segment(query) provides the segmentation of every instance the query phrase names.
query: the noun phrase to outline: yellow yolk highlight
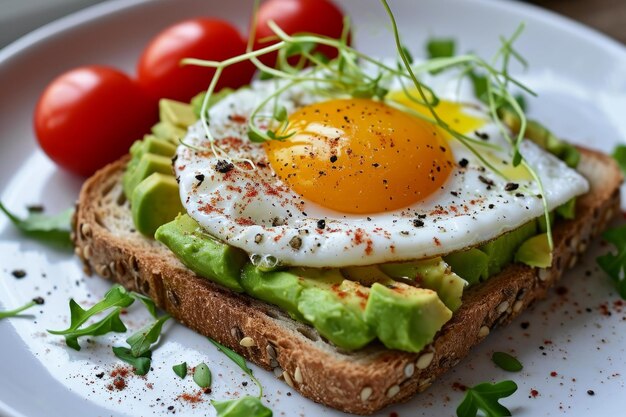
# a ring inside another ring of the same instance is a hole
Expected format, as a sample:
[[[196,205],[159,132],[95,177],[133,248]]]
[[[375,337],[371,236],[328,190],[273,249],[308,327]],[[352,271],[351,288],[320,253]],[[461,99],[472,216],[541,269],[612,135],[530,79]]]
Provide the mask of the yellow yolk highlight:
[[[290,115],[287,131],[296,133],[284,141],[268,141],[265,145],[270,164],[279,177],[303,197],[322,206],[339,212],[360,214],[377,213],[403,208],[422,200],[440,189],[453,169],[453,156],[442,133],[433,124],[379,102],[368,99],[334,99],[300,108]]]
[[[440,100],[434,109],[437,114],[449,127],[458,132],[464,134],[470,133],[481,128],[485,124],[485,120],[468,114],[465,109],[468,105],[444,100]],[[390,92],[388,98],[424,115],[432,120],[432,114],[427,106],[417,103],[407,96],[403,90]],[[420,97],[418,92],[415,88],[408,91],[414,97]],[[445,137],[449,137],[448,133]]]

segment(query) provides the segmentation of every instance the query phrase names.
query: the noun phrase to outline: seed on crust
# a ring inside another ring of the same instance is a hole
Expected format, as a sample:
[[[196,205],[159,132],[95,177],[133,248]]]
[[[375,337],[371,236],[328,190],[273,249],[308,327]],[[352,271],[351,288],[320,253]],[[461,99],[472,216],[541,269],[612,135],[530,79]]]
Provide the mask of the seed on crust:
[[[487,326],[483,326],[479,329],[478,336],[482,338],[487,336],[490,332],[490,328]]]
[[[80,228],[80,231],[83,238],[87,238],[91,237],[92,233],[92,231],[91,226],[87,223],[83,223]]]
[[[239,341],[239,344],[244,347],[252,347],[256,346],[256,342],[251,338],[252,337],[246,336]]]
[[[277,357],[277,353],[275,348],[272,344],[268,344],[266,347],[266,351],[268,355],[270,358],[275,360]]]
[[[85,245],[85,246],[83,249],[83,256],[85,260],[89,260],[91,258],[92,254],[92,250],[90,245]]]
[[[283,373],[283,369],[280,367],[278,366],[273,368],[273,372],[275,376],[275,377],[279,378],[281,377]]]
[[[274,368],[279,366],[279,364],[277,360],[275,359],[270,359],[270,367]]]
[[[419,357],[416,362],[416,365],[419,370],[423,370],[425,369],[431,364],[434,357],[434,352],[426,352],[419,356]]]
[[[550,270],[546,268],[541,268],[538,273],[538,277],[540,281],[545,281],[547,280],[550,273]]]
[[[180,303],[180,301],[178,295],[176,295],[176,293],[170,289],[167,289],[166,291],[166,295],[171,304],[175,306],[175,307],[179,307]]]
[[[404,371],[404,375],[408,378],[412,377],[415,372],[415,364],[411,363],[409,363],[405,366]],[[418,361],[419,363],[419,358]]]
[[[292,379],[290,375],[285,371],[282,374],[283,377],[286,383],[292,388],[294,388],[293,380]]]
[[[506,301],[504,301],[498,305],[497,309],[498,314],[502,314],[502,313],[506,312],[509,307],[509,302],[505,300]]]
[[[575,253],[570,259],[570,261],[568,265],[568,268],[573,268],[576,264],[578,260],[578,257]]]
[[[513,304],[512,311],[516,313],[517,313],[521,310],[523,306],[523,303],[520,299]]]
[[[303,382],[303,377],[300,369],[298,365],[295,369],[294,374],[294,378],[295,380],[298,384],[302,384]]]
[[[231,328],[230,332],[232,337],[236,339],[237,340],[241,340],[243,337],[243,335],[240,329],[236,326],[235,326]]]
[[[388,398],[391,398],[398,394],[400,391],[400,389],[399,385],[393,385],[387,390],[387,394],[386,394]]]
[[[365,387],[361,390],[360,397],[361,401],[365,402],[366,401],[369,399],[373,392],[373,389],[370,387]]]
[[[422,392],[432,385],[431,378],[427,378],[418,382],[418,392]]]

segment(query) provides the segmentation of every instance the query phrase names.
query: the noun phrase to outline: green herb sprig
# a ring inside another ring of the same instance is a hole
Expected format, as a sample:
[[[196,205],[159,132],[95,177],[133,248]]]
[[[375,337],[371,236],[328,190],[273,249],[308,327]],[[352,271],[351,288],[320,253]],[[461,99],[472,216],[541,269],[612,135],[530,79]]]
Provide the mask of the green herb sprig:
[[[503,352],[494,352],[492,355],[492,361],[500,368],[509,372],[517,372],[522,370],[523,366],[519,360],[511,355],[507,353]]]
[[[483,383],[467,389],[464,399],[458,407],[456,411],[458,417],[476,417],[479,410],[483,413],[485,417],[494,417],[511,416],[511,412],[497,401],[510,396],[519,388],[513,381],[508,380],[497,383]]]
[[[210,338],[207,339],[219,350],[223,353],[245,372],[255,383],[259,389],[259,394],[257,397],[247,396],[237,399],[221,401],[211,401],[217,412],[217,417],[271,417],[273,414],[271,410],[263,405],[261,401],[263,394],[263,389],[259,380],[253,375],[252,371],[247,365],[245,358],[228,348]]]
[[[202,388],[206,388],[210,387],[212,380],[212,375],[210,369],[205,363],[201,363],[195,367],[193,375],[193,380],[198,386]]]
[[[172,368],[175,374],[181,378],[181,379],[185,379],[186,375],[187,377],[188,368],[187,364],[188,363],[184,362],[183,363],[176,365],[175,364]]]
[[[73,209],[68,209],[56,215],[48,216],[34,210],[29,210],[28,216],[23,219],[12,213],[0,202],[0,210],[6,215],[16,228],[20,230],[25,235],[53,245],[67,247],[71,247],[70,232],[71,218],[73,213]]]
[[[133,366],[137,375],[146,375],[150,369],[150,365],[152,358],[152,345],[158,342],[161,332],[163,328],[163,324],[171,318],[168,314],[164,314],[151,324],[134,333],[126,339],[126,343],[128,343],[129,347],[121,346],[117,346],[113,348],[113,352],[117,357]]]
[[[49,333],[57,335],[63,335],[68,346],[76,350],[81,350],[78,340],[79,337],[88,336],[99,336],[112,332],[125,333],[127,329],[119,316],[122,309],[128,307],[134,302],[135,298],[127,291],[123,287],[116,285],[107,292],[102,300],[87,310],[84,309],[72,299],[69,301],[70,313],[70,326],[64,330],[48,330]],[[111,310],[104,318],[86,327],[82,327],[89,319],[100,313],[107,311]]]
[[[626,175],[626,145],[619,145],[615,147],[615,148],[612,155],[613,157],[617,162],[624,175]]]
[[[607,273],[614,283],[620,296],[626,300],[626,225],[620,227],[614,228],[607,231],[602,235],[604,239],[615,246],[618,251],[615,253],[608,253],[597,258],[598,265]]]
[[[3,319],[17,316],[21,313],[31,308],[36,305],[40,305],[43,304],[43,299],[39,298],[35,298],[24,305],[20,307],[10,310],[0,311],[0,320]]]

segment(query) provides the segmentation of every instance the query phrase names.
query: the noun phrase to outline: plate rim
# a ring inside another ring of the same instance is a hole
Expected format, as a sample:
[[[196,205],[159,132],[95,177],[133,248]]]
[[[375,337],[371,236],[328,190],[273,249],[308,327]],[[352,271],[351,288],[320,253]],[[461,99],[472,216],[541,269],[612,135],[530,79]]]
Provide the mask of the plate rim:
[[[20,37],[0,50],[0,70],[22,54],[28,53],[31,48],[65,32],[99,19],[119,13],[123,13],[133,8],[155,3],[165,3],[166,0],[108,0],[85,8],[62,17],[44,25]],[[503,1],[499,0],[438,0],[450,3],[472,2],[482,6],[525,15],[543,23],[560,28],[571,34],[582,37],[592,42],[617,59],[626,60],[626,45],[595,29],[567,17],[534,4],[526,3],[516,0]],[[3,399],[0,394],[0,416],[19,417],[26,417],[18,411]],[[15,331],[12,324],[11,329]]]

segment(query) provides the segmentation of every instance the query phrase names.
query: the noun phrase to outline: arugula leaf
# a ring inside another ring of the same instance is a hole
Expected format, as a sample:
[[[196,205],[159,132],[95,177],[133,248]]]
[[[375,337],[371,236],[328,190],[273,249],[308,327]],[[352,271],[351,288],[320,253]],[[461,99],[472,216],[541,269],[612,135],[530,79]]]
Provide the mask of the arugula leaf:
[[[152,353],[151,346],[158,341],[164,323],[172,317],[166,314],[161,317],[151,324],[139,330],[127,338],[126,341],[130,347],[122,347],[124,346],[113,347],[114,354],[120,359],[132,365],[135,369],[136,375],[145,375],[149,371],[151,362]]]
[[[492,361],[498,366],[502,369],[511,372],[517,372],[523,369],[523,365],[519,361],[518,359],[504,352],[494,352],[492,355]]]
[[[105,294],[104,299],[99,302],[86,311],[72,299],[69,301],[70,313],[70,326],[64,330],[48,330],[49,333],[57,335],[63,335],[68,346],[76,350],[82,349],[78,343],[78,338],[82,336],[96,336],[103,335],[110,332],[118,332],[122,333],[127,330],[119,316],[121,309],[129,306],[134,302],[134,298],[121,286],[115,285]],[[80,327],[88,320],[95,315],[111,308],[113,309],[107,316],[99,321],[81,329]]]
[[[187,364],[188,363],[184,362],[183,363],[176,365],[175,364],[172,368],[175,374],[181,378],[182,379],[186,378],[187,372]]]
[[[28,236],[50,244],[62,246],[71,246],[70,232],[71,218],[74,209],[68,209],[54,216],[50,216],[42,214],[34,210],[29,210],[29,214],[24,220],[11,213],[0,201],[0,209],[21,232]]]
[[[212,380],[212,375],[210,369],[205,363],[201,363],[195,367],[193,377],[194,382],[201,388],[206,388],[210,387]]]
[[[112,350],[116,357],[129,364],[133,366],[135,374],[140,375],[146,375],[150,369],[152,352],[149,350],[145,352],[139,357],[134,356],[129,348],[120,346],[118,347],[113,347]]]
[[[18,315],[22,312],[36,305],[40,305],[43,304],[43,299],[39,298],[36,298],[22,306],[12,310],[2,311],[0,311],[0,320],[6,318],[14,317]]]
[[[126,339],[126,341],[129,345],[133,356],[138,357],[142,356],[145,353],[150,350],[152,344],[156,343],[160,336],[162,328],[164,323],[171,318],[167,313],[151,324],[138,331]]]
[[[614,150],[613,155],[612,153],[613,158],[617,161],[623,173],[626,175],[626,145],[618,145]]]
[[[259,388],[259,394],[258,398],[261,398],[263,395],[263,388],[259,380],[254,376],[252,371],[247,365],[246,360],[242,356],[230,349],[226,347],[214,340],[208,337],[208,340],[244,371],[255,383]]]
[[[597,258],[597,263],[612,279],[620,295],[624,299],[626,299],[626,225],[620,227],[614,228],[607,231],[602,235],[605,240],[617,247],[617,254],[608,253]]]
[[[211,400],[211,402],[217,412],[217,417],[272,417],[273,415],[272,411],[268,408],[264,406],[259,398],[250,396],[246,396],[239,399],[220,401]]]
[[[483,412],[486,417],[495,417],[510,416],[511,414],[509,410],[498,402],[499,399],[507,397],[513,394],[517,389],[517,385],[512,381],[507,380],[495,384],[487,383],[480,384],[468,389],[463,400],[457,409],[457,417],[476,417],[479,410]]]
[[[240,355],[232,350],[228,348],[216,341],[210,338],[207,339],[230,359],[236,364],[247,374],[252,377],[253,376],[252,371],[247,365],[245,358]]]
[[[131,295],[136,299],[142,302],[146,308],[153,318],[157,319],[158,317],[158,313],[156,305],[152,299],[142,294],[136,292],[132,292]]]
[[[454,57],[456,48],[456,43],[454,39],[448,38],[432,38],[427,41],[426,47],[428,56],[429,59],[438,58],[443,58]]]

